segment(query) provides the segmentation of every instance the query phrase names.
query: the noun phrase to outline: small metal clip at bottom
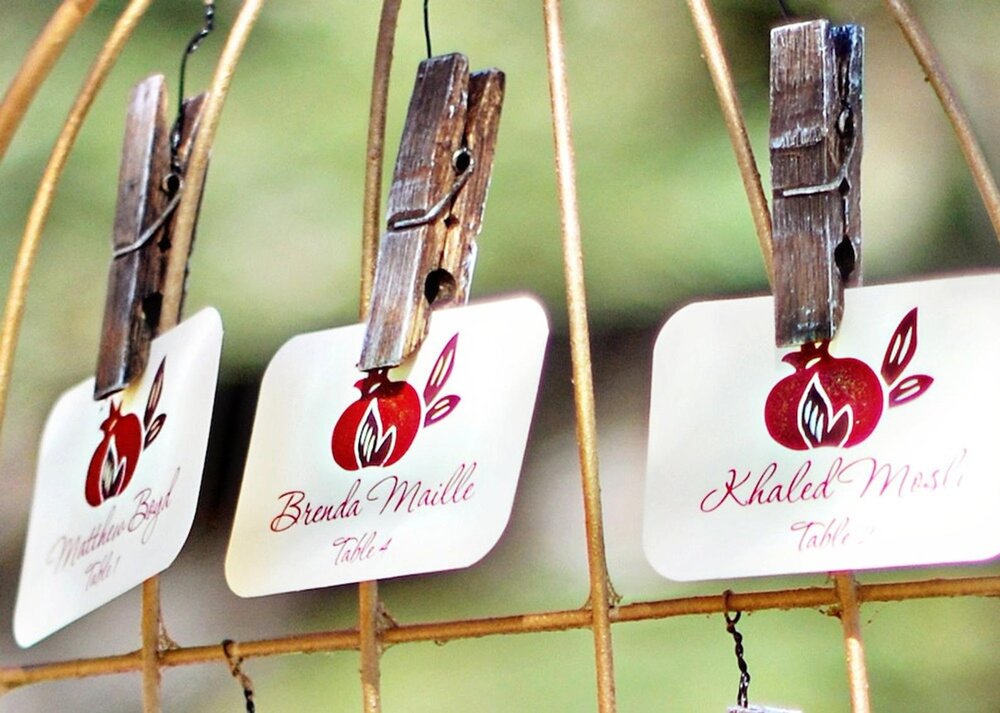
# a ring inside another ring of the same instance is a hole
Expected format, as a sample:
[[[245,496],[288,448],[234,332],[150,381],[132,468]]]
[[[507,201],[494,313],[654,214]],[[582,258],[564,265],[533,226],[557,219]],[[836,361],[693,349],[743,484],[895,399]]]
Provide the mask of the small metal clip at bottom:
[[[464,304],[467,300],[476,251],[475,238],[480,231],[492,169],[494,149],[504,91],[504,74],[495,68],[469,75],[468,59],[459,53],[429,58],[420,64],[403,132],[388,200],[387,228],[380,242],[369,317],[358,368],[368,371],[396,366],[417,350],[426,336],[431,307]]]
[[[765,706],[749,705],[746,707],[736,706],[727,709],[727,713],[803,713],[798,710],[769,707]]]

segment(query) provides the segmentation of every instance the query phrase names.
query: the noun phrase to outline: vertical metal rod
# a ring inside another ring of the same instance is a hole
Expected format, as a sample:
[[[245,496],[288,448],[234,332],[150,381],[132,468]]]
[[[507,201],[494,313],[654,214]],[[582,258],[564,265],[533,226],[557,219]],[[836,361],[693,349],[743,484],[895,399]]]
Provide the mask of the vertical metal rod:
[[[382,8],[375,54],[370,107],[370,116],[367,141],[362,230],[362,247],[360,319],[367,320],[379,240],[381,230],[380,205],[383,171],[388,92],[393,54],[394,40],[401,0],[384,0]]]
[[[0,333],[0,430],[3,422],[11,377],[13,360],[24,310],[27,291],[43,229],[55,195],[55,191],[69,155],[92,103],[127,40],[153,0],[131,0],[115,25],[95,61],[60,132],[39,184],[28,218],[11,277]]]
[[[161,713],[161,687],[159,637],[161,621],[159,590],[159,579],[155,576],[142,583],[141,616],[142,699],[144,713]]]
[[[852,709],[853,713],[870,713],[869,685],[860,622],[860,609],[857,592],[857,583],[852,573],[834,573],[835,586],[840,605],[840,617],[843,631]]]
[[[616,710],[613,656],[609,610],[614,596],[607,572],[596,441],[596,419],[580,229],[563,32],[559,0],[543,0],[543,5],[552,111],[556,169],[561,219],[576,418],[586,523],[592,621],[594,637],[599,711],[609,713]]]
[[[379,638],[379,607],[378,584],[375,580],[359,583],[359,645],[361,661],[361,678],[363,701],[363,712],[368,713],[377,713],[381,712],[380,665],[381,646]]]
[[[362,230],[362,254],[359,311],[359,318],[365,321],[368,317],[381,227],[380,206],[383,173],[388,94],[395,36],[401,0],[383,0],[375,52],[366,153]],[[377,581],[359,582],[358,592],[359,610],[359,641],[363,706],[364,713],[377,713],[381,712],[380,665],[381,646],[379,636],[380,607]]]
[[[161,328],[163,332],[173,326],[170,321],[179,319],[184,292],[187,265],[204,182],[212,144],[216,135],[222,111],[234,73],[250,34],[258,18],[265,0],[245,0],[234,21],[232,28],[220,55],[202,111],[200,127],[193,143],[186,171],[188,176],[173,224],[174,243],[170,252],[166,275],[162,306]]]
[[[760,176],[748,136],[741,106],[717,28],[706,0],[688,0],[688,5],[705,59],[718,97],[724,120],[733,148],[750,207],[753,222],[760,246],[769,282],[773,282],[771,218]]]
[[[188,261],[210,153],[234,73],[251,32],[259,16],[265,0],[246,0],[239,11],[216,66],[209,91],[202,110],[201,125],[193,143],[187,165],[184,192],[178,205],[172,232],[174,243],[170,255],[165,279],[159,331],[163,332],[176,325],[181,320],[181,309],[185,288]],[[161,710],[160,695],[160,662],[159,639],[161,622],[159,578],[155,576],[142,583],[142,644],[144,713],[157,713]]]
[[[12,80],[0,104],[0,159],[2,159],[23,117],[48,74],[83,21],[95,6],[97,0],[63,0],[29,50],[19,70]]]
[[[939,56],[926,32],[908,4],[903,0],[884,0],[885,6],[900,28],[939,99],[940,103],[952,125],[974,181],[981,196],[995,232],[1000,241],[1000,191],[979,143],[972,129],[970,120],[948,79]]]

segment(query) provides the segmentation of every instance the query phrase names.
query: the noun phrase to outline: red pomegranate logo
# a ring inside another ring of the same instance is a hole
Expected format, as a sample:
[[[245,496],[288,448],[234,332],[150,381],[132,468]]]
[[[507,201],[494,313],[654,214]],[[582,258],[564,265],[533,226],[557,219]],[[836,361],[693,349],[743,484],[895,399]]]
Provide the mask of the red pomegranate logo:
[[[934,381],[927,375],[902,376],[917,350],[917,307],[901,320],[887,346],[879,376],[866,364],[858,359],[833,357],[829,352],[829,341],[806,344],[782,359],[796,370],[776,384],[768,395],[764,409],[765,423],[770,436],[781,445],[794,450],[805,450],[821,447],[851,447],[867,439],[875,429],[885,409],[908,403],[924,393]]]
[[[141,423],[135,413],[121,414],[120,405],[110,399],[110,413],[100,427],[104,435],[93,455],[88,468],[85,489],[85,500],[93,507],[99,506],[107,499],[120,495],[127,487],[135,471],[141,452],[150,446],[159,434],[166,419],[166,414],[155,414],[163,388],[165,357],[160,363],[149,394],[143,419]]]
[[[459,334],[455,334],[445,346],[431,370],[421,398],[410,384],[404,381],[395,382],[388,378],[388,369],[374,369],[353,385],[361,392],[361,397],[347,408],[339,418],[333,430],[331,444],[334,461],[343,469],[352,471],[371,466],[389,466],[399,461],[411,446],[420,428],[435,424],[450,414],[461,400],[457,395],[438,396],[453,371]]]

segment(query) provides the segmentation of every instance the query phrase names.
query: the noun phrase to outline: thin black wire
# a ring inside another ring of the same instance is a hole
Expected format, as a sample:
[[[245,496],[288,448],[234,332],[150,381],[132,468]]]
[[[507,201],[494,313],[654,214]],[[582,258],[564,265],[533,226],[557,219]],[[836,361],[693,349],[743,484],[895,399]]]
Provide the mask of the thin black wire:
[[[204,18],[203,25],[189,41],[183,53],[179,71],[178,104],[177,117],[172,129],[170,139],[171,161],[171,171],[175,176],[179,176],[181,171],[178,154],[181,137],[184,127],[184,110],[186,67],[188,58],[200,47],[201,43],[214,29],[215,12],[216,8],[214,0],[204,0]]]
[[[726,622],[726,629],[732,636],[735,642],[735,652],[740,675],[737,698],[737,706],[744,708],[748,708],[748,694],[751,677],[748,670],[748,666],[744,657],[743,636],[737,631],[735,626],[741,617],[741,612],[736,612],[735,616],[731,617],[727,610],[724,614]]]
[[[427,54],[427,58],[431,58],[433,56],[431,39],[431,35],[429,17],[429,0],[424,0],[423,5],[423,23]]]
[[[252,680],[243,672],[241,666],[243,659],[233,656],[231,648],[234,644],[233,640],[227,639],[222,642],[223,653],[229,665],[231,674],[235,678],[242,688],[245,701],[246,713],[256,713],[256,709],[254,699],[254,689]]]
[[[793,14],[786,1],[787,0],[778,0],[778,3],[785,18],[786,19],[792,19],[794,15]]]

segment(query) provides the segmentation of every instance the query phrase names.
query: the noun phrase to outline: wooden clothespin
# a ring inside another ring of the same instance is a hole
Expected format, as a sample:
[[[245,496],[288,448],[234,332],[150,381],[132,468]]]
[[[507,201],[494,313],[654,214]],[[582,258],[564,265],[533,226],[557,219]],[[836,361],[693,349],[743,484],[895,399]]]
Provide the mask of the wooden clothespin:
[[[774,282],[776,341],[780,347],[833,338],[843,315],[843,287],[859,284],[861,270],[860,168],[862,149],[862,72],[864,29],[855,25],[833,26],[825,19],[779,26],[771,31],[770,97],[771,103],[770,147],[773,199]]]
[[[158,333],[168,257],[173,239],[172,218],[184,188],[184,173],[192,144],[198,129],[204,94],[186,101],[182,110],[184,116],[175,156],[171,152],[171,127],[167,112],[167,96],[164,76],[155,74],[136,85],[130,97],[119,178],[119,187],[112,241],[113,257],[109,272],[107,293],[95,384],[95,399],[101,399],[124,388],[146,368],[151,341]]]
[[[490,179],[504,88],[504,74],[496,68],[469,75],[467,58],[459,53],[430,58],[420,63],[408,111],[389,195],[387,229],[380,242],[369,319],[358,368],[368,370],[397,366],[419,347],[426,335],[431,307],[466,303],[476,254],[475,238],[480,231]]]

